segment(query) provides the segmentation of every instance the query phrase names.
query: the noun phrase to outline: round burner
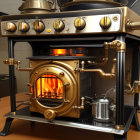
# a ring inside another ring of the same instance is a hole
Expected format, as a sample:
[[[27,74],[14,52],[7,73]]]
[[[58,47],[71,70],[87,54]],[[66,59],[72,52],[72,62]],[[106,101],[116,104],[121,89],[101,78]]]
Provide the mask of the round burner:
[[[94,119],[91,115],[87,116],[82,119],[82,122],[86,124],[93,125],[101,127],[114,127],[115,125],[115,121],[113,122],[106,122],[102,123],[104,122],[99,122],[95,120]]]

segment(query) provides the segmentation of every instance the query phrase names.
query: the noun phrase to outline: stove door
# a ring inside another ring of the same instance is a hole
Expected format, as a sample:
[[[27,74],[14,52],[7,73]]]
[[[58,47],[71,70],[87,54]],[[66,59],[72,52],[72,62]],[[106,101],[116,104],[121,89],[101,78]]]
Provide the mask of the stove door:
[[[34,111],[37,112],[44,114],[46,110],[47,111],[50,110],[55,112],[56,116],[63,116],[73,108],[77,95],[77,85],[76,80],[73,74],[66,68],[62,66],[54,64],[46,64],[38,67],[31,73],[30,83],[34,86],[33,87],[32,91],[33,95],[31,99],[32,104],[31,109],[31,110],[35,109]]]

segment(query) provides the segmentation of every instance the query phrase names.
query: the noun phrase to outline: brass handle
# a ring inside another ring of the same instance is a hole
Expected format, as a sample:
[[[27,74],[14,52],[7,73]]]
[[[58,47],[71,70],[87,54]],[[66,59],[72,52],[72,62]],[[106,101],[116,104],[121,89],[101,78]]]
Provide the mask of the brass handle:
[[[25,22],[20,22],[19,25],[19,31],[23,32],[27,32],[30,28],[29,24]]]
[[[33,27],[35,31],[40,33],[44,31],[45,30],[45,26],[43,22],[38,20],[36,22],[35,20]]]
[[[53,110],[49,109],[44,112],[44,117],[49,121],[53,121],[53,120],[56,116],[56,112]]]
[[[17,63],[17,68],[15,68],[19,71],[31,71],[33,69],[31,68],[22,68],[21,69],[20,64],[22,62],[18,61],[17,61],[16,65]]]

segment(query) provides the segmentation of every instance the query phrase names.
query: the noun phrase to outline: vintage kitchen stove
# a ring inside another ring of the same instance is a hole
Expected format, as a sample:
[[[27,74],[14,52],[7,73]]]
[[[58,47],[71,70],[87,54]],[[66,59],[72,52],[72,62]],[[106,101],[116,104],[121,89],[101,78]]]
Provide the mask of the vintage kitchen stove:
[[[140,92],[139,65],[140,23],[140,16],[127,7],[112,1],[99,2],[101,8],[88,10],[76,11],[68,11],[68,7],[75,5],[76,1],[65,4],[60,8],[64,12],[57,13],[53,12],[54,10],[52,1],[45,1],[47,6],[45,11],[42,7],[34,7],[29,7],[28,2],[31,0],[26,0],[24,4],[20,7],[22,14],[20,15],[1,16],[1,37],[8,37],[8,44],[9,58],[3,62],[9,65],[10,87],[11,108],[11,112],[5,115],[7,118],[5,128],[0,134],[4,136],[8,133],[11,123],[14,118],[28,120],[32,123],[37,122],[51,123],[53,120],[53,124],[103,132],[112,133],[115,139],[127,139],[127,133],[134,117],[138,130],[140,131],[136,110],[138,110],[138,93]],[[91,106],[85,103],[85,96],[93,97],[95,94],[94,88],[96,82],[94,73],[98,73],[102,79],[116,80],[116,103],[115,122],[107,123],[93,119]],[[30,96],[30,101],[22,103],[30,106],[16,111],[15,89],[14,72],[14,65],[17,64],[17,71],[26,71],[30,73],[30,82],[27,84],[30,88],[30,93],[27,94]],[[14,44],[17,42],[28,42],[31,46],[33,50],[33,57],[28,57],[30,66],[29,68],[20,68],[20,61],[16,61],[14,58]],[[128,84],[125,86],[125,55],[127,48],[131,48],[133,56],[132,63],[132,70],[131,79],[128,78]],[[113,60],[111,69],[109,74],[105,72],[100,68],[108,62],[108,50],[113,49],[116,51],[116,55]],[[124,106],[124,93],[131,95],[135,95],[135,107]],[[97,62],[93,52],[95,48],[104,48],[105,52],[105,56],[101,62]],[[96,5],[97,1],[92,0],[92,3]],[[38,116],[38,113],[44,115],[44,117]],[[95,66],[101,67],[98,69]],[[127,91],[125,88],[127,85]],[[44,2],[43,0],[39,2]]]

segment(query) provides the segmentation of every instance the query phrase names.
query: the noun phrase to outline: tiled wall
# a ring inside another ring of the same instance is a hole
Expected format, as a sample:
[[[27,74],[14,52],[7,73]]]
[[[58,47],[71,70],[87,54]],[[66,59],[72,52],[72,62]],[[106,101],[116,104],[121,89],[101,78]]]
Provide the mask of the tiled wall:
[[[27,43],[16,43],[15,46],[15,60],[20,60],[21,62],[21,67],[29,67],[29,61],[25,59],[27,58],[25,57],[32,56],[32,51],[30,45]],[[9,14],[20,14],[20,11],[18,11],[18,8],[22,3],[24,1],[20,0],[0,0],[0,11]],[[8,47],[7,38],[5,37],[0,37],[0,74],[8,74],[9,72],[8,65],[3,64],[3,60],[8,58]],[[18,93],[28,91],[29,88],[25,85],[29,82],[29,72],[20,72],[16,70],[15,71],[15,75],[17,79],[17,89]]]

